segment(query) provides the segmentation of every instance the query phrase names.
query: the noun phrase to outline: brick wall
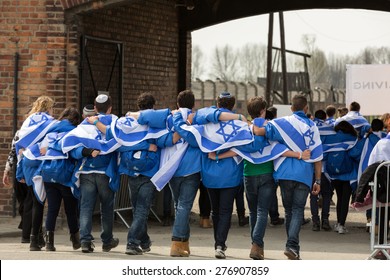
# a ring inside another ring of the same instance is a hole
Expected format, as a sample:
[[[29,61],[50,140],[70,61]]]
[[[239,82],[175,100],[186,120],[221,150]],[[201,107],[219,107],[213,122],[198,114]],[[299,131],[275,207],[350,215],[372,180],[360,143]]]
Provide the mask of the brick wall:
[[[136,110],[135,101],[140,92],[150,91],[156,94],[157,108],[174,107],[177,93],[178,63],[178,37],[177,14],[172,1],[161,0],[124,2],[109,6],[104,6],[104,2],[98,1],[90,6],[90,10],[81,12],[72,8],[80,4],[89,4],[94,1],[82,0],[2,0],[0,15],[0,120],[2,127],[0,134],[0,171],[4,170],[5,162],[10,149],[13,135],[14,61],[14,56],[17,51],[20,55],[18,82],[17,110],[18,128],[33,101],[39,96],[48,95],[55,99],[55,118],[67,106],[78,106],[79,79],[78,66],[80,52],[79,45],[80,35],[87,35],[124,42],[123,87],[123,110]],[[0,215],[10,215],[12,211],[12,190],[4,188],[0,182]],[[190,70],[190,59],[187,61],[187,74]]]

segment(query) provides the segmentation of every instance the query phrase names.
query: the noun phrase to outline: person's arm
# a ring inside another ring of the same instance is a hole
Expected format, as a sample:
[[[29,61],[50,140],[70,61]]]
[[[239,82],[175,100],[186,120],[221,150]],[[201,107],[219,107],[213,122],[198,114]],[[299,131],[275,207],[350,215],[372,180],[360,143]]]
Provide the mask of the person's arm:
[[[227,112],[223,112],[219,115],[218,120],[221,121],[238,120],[240,120],[246,122],[247,122],[247,120],[244,115],[240,114],[229,113]]]
[[[310,159],[311,153],[312,152],[308,149],[306,150],[305,150],[301,153],[302,152],[287,151],[281,155],[284,157],[289,157],[296,158],[300,160],[306,160]]]
[[[89,123],[95,125],[99,130],[100,131],[104,134],[106,134],[106,130],[107,130],[106,126],[102,123],[100,122],[98,116],[90,116],[92,117],[87,117],[88,124]]]
[[[314,195],[318,195],[320,191],[321,179],[322,165],[322,161],[318,161],[314,163],[315,175],[315,181],[312,188],[312,194]]]
[[[219,154],[215,152],[212,152],[208,153],[208,158],[213,160],[218,161],[221,159],[224,159],[236,156],[238,155],[234,152],[230,150],[223,153]]]

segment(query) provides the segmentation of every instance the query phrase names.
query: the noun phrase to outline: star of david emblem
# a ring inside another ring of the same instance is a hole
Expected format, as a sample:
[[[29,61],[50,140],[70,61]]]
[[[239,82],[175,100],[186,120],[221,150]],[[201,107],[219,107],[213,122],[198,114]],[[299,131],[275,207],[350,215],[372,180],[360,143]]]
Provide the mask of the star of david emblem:
[[[45,115],[41,115],[37,116],[34,116],[36,117],[34,120],[34,117],[32,118],[30,120],[29,126],[37,125],[48,120],[47,116]]]
[[[132,120],[134,119],[130,118],[125,118],[125,122],[124,120],[123,125],[128,125],[126,126],[132,127]]]
[[[311,131],[311,129],[308,129],[303,135],[305,139],[305,143],[308,143],[307,148],[308,148],[313,145],[315,144],[315,142],[313,138],[314,138],[314,131]]]
[[[318,122],[316,123],[317,127],[321,127],[325,124],[322,122]]]
[[[222,135],[224,139],[226,142],[236,135],[237,135],[238,131],[241,127],[235,124],[233,120],[231,120],[229,121],[220,123],[220,129],[217,130],[216,133]]]
[[[95,140],[102,140],[102,137],[99,133],[95,138]]]

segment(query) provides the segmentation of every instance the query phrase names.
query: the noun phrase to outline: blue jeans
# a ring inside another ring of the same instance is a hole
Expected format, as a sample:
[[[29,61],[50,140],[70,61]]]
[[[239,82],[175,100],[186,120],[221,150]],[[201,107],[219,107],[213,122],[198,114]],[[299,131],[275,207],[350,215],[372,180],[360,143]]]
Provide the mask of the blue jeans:
[[[147,232],[147,223],[150,210],[154,198],[154,194],[156,190],[154,184],[149,180],[152,178],[141,175],[135,177],[129,177],[129,185],[131,196],[133,219],[130,227],[128,231],[127,240],[127,244],[133,245],[140,246],[144,248],[150,246],[151,242],[150,238]]]
[[[322,198],[322,203],[321,220],[329,220],[330,205],[333,192],[333,189],[330,182],[324,174],[323,172],[321,175],[321,189],[320,193]],[[318,196],[319,195],[316,195],[310,194],[310,207],[312,216],[312,220],[315,224],[320,222],[319,217]]]
[[[175,211],[175,219],[172,231],[172,240],[177,241],[187,241],[190,236],[190,232],[189,219],[194,200],[199,186],[200,180],[200,173],[196,173],[185,177],[173,177],[170,181],[169,185],[171,190],[174,201]]]
[[[250,220],[250,226],[252,242],[256,244],[261,247],[264,247],[264,243],[263,239],[265,234],[266,226],[267,228],[268,212],[270,207],[272,203],[272,198],[275,194],[276,190],[275,182],[272,174],[262,174],[264,175],[250,176],[245,176],[244,179],[245,188],[248,205],[250,213],[249,212]]]
[[[109,177],[104,174],[93,173],[89,174],[80,174],[80,236],[81,242],[90,242],[92,237],[91,233],[92,229],[92,218],[97,198],[98,195],[100,202],[101,224],[101,237],[103,244],[109,243],[113,237],[113,232],[114,206],[115,194],[109,187]]]
[[[281,190],[282,200],[285,211],[287,239],[286,248],[291,248],[299,252],[300,248],[299,243],[299,233],[301,228],[302,222],[304,215],[304,210],[308,195],[310,190],[308,186],[302,183],[296,181],[288,180],[280,180],[279,183]]]
[[[231,223],[231,219],[233,208],[234,199],[237,192],[239,186],[231,188],[208,188],[208,193],[209,193],[212,211],[212,215],[214,234],[215,243],[214,247],[220,246],[225,249],[226,245],[226,242]]]

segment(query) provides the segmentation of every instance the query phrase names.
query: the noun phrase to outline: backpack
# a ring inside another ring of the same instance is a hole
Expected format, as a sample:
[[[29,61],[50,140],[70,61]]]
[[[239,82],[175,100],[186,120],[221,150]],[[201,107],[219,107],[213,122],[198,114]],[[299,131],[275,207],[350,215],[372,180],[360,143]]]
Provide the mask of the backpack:
[[[146,150],[141,150],[137,151],[131,151],[125,152],[121,154],[121,162],[122,160],[127,169],[137,172],[143,172],[151,170],[154,166],[159,165],[159,157],[157,153],[158,152],[154,152]]]
[[[350,173],[353,169],[354,165],[353,164],[353,159],[349,156],[347,151],[338,151],[336,152],[330,152],[328,155],[327,160],[325,166],[326,170],[329,175],[338,175]]]

